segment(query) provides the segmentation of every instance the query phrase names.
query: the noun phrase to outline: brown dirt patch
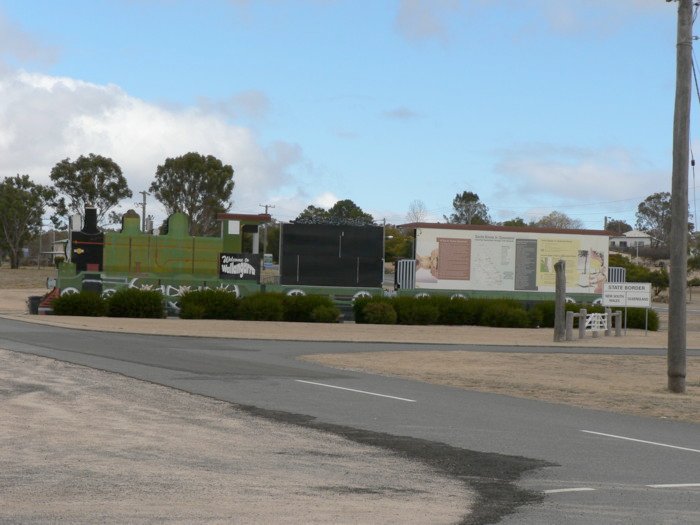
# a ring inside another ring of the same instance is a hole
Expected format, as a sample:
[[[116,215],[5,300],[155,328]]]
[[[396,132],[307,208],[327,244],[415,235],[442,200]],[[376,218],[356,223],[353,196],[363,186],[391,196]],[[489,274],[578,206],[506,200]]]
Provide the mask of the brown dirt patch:
[[[424,352],[403,351],[391,352],[311,355],[303,359],[334,367],[401,377],[449,386],[520,397],[643,416],[667,418],[700,423],[700,357],[688,358],[688,370],[694,374],[688,378],[688,393],[683,395],[669,393],[666,389],[666,358],[661,356],[628,356],[518,353],[498,353],[455,351],[438,351]]]

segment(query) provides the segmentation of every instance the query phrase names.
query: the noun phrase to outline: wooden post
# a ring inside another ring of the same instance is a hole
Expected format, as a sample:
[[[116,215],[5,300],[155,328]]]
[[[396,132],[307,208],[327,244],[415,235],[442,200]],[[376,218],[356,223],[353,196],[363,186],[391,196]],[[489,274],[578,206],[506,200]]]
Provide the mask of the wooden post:
[[[685,293],[687,273],[688,203],[688,179],[689,165],[691,92],[692,84],[692,50],[693,0],[680,0],[678,10],[676,87],[673,136],[670,252],[669,293],[669,319],[667,365],[668,389],[675,393],[686,393],[686,312]]]
[[[583,339],[585,338],[586,328],[587,314],[587,310],[585,309],[580,309],[579,314],[579,339]]]
[[[565,331],[566,336],[565,338],[567,342],[573,340],[573,326],[574,312],[570,311],[566,311],[566,326]]]
[[[555,283],[555,312],[554,335],[554,342],[564,341],[566,328],[565,323],[565,308],[566,286],[565,261],[561,260],[554,264],[556,280]]]

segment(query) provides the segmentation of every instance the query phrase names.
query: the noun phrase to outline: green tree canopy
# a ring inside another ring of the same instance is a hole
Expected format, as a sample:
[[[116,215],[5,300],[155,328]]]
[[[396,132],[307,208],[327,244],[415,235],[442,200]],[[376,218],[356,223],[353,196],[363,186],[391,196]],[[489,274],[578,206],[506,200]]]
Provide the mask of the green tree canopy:
[[[668,192],[658,192],[649,196],[638,205],[638,209],[636,215],[636,225],[637,229],[647,232],[652,238],[652,245],[656,246],[663,245],[668,245],[671,226],[671,194]]]
[[[56,193],[53,188],[36,184],[31,181],[28,175],[18,175],[14,177],[6,177],[0,184],[0,247],[7,251],[10,257],[11,268],[15,269],[19,267],[22,249],[34,236],[40,233],[42,224],[42,218],[46,205],[56,197]]]
[[[336,202],[329,210],[311,205],[306,208],[294,221],[295,223],[312,224],[361,225],[370,225],[374,224],[374,219],[371,214],[365,212],[351,200],[345,199]]]
[[[449,216],[443,216],[447,222],[457,224],[490,224],[491,220],[488,213],[488,208],[484,203],[480,201],[479,197],[476,193],[464,191],[460,194],[458,193],[453,200],[453,204],[454,212]]]
[[[329,222],[328,210],[312,205],[308,205],[296,218],[293,222],[307,224],[324,224]]]
[[[157,167],[155,179],[151,184],[149,190],[165,207],[168,214],[179,212],[187,214],[190,219],[190,234],[195,235],[215,235],[220,231],[216,217],[218,213],[227,212],[230,208],[230,199],[234,186],[233,176],[235,170],[229,165],[225,165],[218,159],[212,155],[205,156],[198,153],[191,152],[179,157],[166,159],[163,165]]]
[[[72,162],[67,158],[59,162],[52,168],[50,177],[58,194],[51,204],[54,208],[56,213],[52,219],[57,226],[70,214],[77,213],[84,217],[85,207],[89,205],[96,207],[98,212],[98,222],[104,224],[111,210],[123,199],[133,197],[119,165],[109,158],[91,153],[87,156],[81,156]],[[114,221],[112,216],[108,222]]]
[[[394,226],[388,225],[385,228],[385,261],[389,262],[393,262],[399,259],[412,257],[413,240],[413,236]]]
[[[619,236],[623,234],[632,230],[632,226],[629,225],[626,221],[622,220],[615,219],[611,219],[607,222],[606,229],[607,231],[612,232]]]
[[[532,225],[538,227],[542,227],[562,229],[583,229],[583,222],[580,220],[571,218],[562,212],[556,211],[552,211],[551,213],[541,218]]]
[[[524,220],[520,217],[517,217],[512,219],[504,221],[501,226],[518,227],[522,227],[526,226],[526,224]]]

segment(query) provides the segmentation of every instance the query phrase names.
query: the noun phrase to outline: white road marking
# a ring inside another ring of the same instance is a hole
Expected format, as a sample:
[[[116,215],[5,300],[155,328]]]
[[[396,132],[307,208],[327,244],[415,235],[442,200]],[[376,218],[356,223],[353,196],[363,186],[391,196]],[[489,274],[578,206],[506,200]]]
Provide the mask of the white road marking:
[[[543,491],[546,495],[547,494],[574,492],[594,491],[597,489],[586,487],[581,487],[579,488],[569,488],[555,489],[545,490]]]
[[[393,399],[402,401],[411,402],[416,402],[416,400],[409,399],[388,395],[365,391],[349,388],[320,383],[308,381],[300,380],[296,380],[297,382],[320,386],[337,389],[370,395],[375,396]]]
[[[700,487],[700,483],[688,483],[686,484],[664,484],[650,485],[646,485],[647,487],[654,488],[681,488]]]
[[[678,446],[655,442],[637,439],[628,437],[609,434],[598,432],[593,431],[581,430],[581,432],[613,438],[635,442],[649,444],[669,448],[693,452],[700,453],[700,450],[684,447]]]

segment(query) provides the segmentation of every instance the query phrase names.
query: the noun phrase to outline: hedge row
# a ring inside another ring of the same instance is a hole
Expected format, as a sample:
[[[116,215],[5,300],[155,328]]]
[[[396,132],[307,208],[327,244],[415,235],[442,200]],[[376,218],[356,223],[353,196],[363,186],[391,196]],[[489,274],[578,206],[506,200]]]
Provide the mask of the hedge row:
[[[116,292],[108,298],[104,298],[96,292],[84,291],[74,294],[63,295],[53,300],[52,306],[55,315],[126,317],[139,318],[160,318],[165,317],[165,309],[164,298],[159,291],[124,288]]]
[[[228,319],[307,322],[338,322],[341,313],[329,297],[315,295],[301,296],[287,296],[283,294],[261,293],[241,298],[225,290],[198,290],[187,293],[180,298],[180,317],[184,319]],[[106,299],[96,292],[85,291],[58,297],[52,303],[54,314],[59,315],[128,317],[161,318],[165,316],[165,304],[163,295],[158,290],[143,290],[125,287]]]
[[[329,297],[316,295],[292,296],[275,293],[260,293],[244,297],[239,299],[232,293],[222,290],[190,291],[180,299],[180,317],[186,319],[214,319],[247,320],[283,321],[296,322],[322,322],[329,323],[338,322],[341,313]]]
[[[361,298],[355,301],[353,308],[356,323],[385,324],[426,325],[434,324],[447,325],[473,325],[520,328],[535,327],[554,327],[554,301],[544,301],[526,304],[514,299],[452,298],[445,296],[437,296],[420,298],[401,296],[391,298],[383,297]],[[645,310],[640,308],[629,308],[627,315],[627,327],[632,328],[644,328],[645,318]],[[648,320],[648,330],[658,330],[658,315],[650,309]],[[604,307],[587,305],[587,313],[604,313]],[[584,306],[573,304],[567,304],[565,309],[577,312]]]
[[[397,297],[370,297],[357,299],[353,306],[356,323],[420,325],[474,325],[523,328],[532,327],[554,327],[554,301],[523,303],[515,299],[455,298],[440,296],[420,298],[401,296]],[[189,292],[180,298],[180,317],[184,319],[225,319],[331,323],[339,320],[340,312],[329,297],[316,295],[295,296],[273,293],[261,293],[240,298],[224,290],[202,290]],[[164,298],[159,291],[124,288],[105,299],[95,292],[85,291],[56,298],[52,304],[55,315],[63,315],[160,318],[165,316]],[[627,311],[627,327],[644,329],[645,325],[645,309],[630,307]],[[656,312],[648,310],[648,330],[658,331],[659,321]],[[587,313],[604,313],[603,306],[586,305]],[[565,310],[578,312],[583,305],[567,304]]]

